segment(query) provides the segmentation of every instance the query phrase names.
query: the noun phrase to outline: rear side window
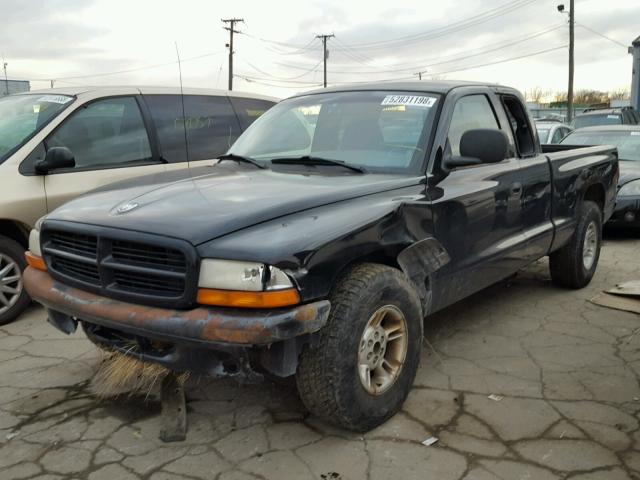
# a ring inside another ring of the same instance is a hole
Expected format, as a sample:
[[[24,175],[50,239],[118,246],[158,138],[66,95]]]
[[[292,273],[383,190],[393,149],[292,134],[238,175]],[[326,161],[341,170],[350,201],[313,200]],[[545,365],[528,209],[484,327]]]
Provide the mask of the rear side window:
[[[148,95],[144,97],[151,113],[157,132],[163,158],[170,162],[182,162],[187,161],[184,130],[182,121],[183,115],[181,97],[176,95]]]
[[[193,161],[198,160],[214,159],[223,154],[229,149],[241,133],[240,126],[230,102],[227,97],[191,95],[185,95],[185,102],[186,126],[189,151],[189,159]]]
[[[503,95],[502,99],[505,110],[508,117],[513,135],[515,139],[517,150],[521,157],[533,155],[536,153],[536,147],[532,130],[527,114],[521,101],[516,97],[508,95]]]
[[[202,95],[184,95],[184,116],[181,95],[147,95],[145,98],[150,110],[157,131],[163,157],[172,163],[187,161],[185,138],[185,127],[189,150],[189,160],[195,161],[215,158],[225,153],[237,138],[241,132],[239,124],[230,102],[226,97]]]
[[[500,129],[497,119],[487,97],[481,94],[465,96],[458,100],[454,108],[450,125],[448,137],[452,155],[456,156],[460,155],[460,141],[464,133],[469,130],[476,129]]]
[[[249,126],[264,113],[275,104],[274,102],[258,99],[235,97],[229,97],[235,111],[237,113],[241,128],[244,130]]]
[[[46,141],[47,148],[56,147],[68,147],[74,155],[76,163],[76,168],[82,168],[117,165],[139,161],[150,160],[152,155],[146,129],[136,100],[131,97],[118,97],[93,102],[80,108],[69,117],[63,123]]]

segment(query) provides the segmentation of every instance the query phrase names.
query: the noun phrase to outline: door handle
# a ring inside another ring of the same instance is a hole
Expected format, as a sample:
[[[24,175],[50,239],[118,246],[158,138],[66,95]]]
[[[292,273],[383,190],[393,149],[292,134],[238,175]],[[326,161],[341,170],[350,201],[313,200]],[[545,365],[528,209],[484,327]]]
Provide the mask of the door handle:
[[[510,192],[511,196],[517,196],[517,197],[521,196],[523,191],[522,184],[520,183],[515,183],[511,185],[511,187]]]

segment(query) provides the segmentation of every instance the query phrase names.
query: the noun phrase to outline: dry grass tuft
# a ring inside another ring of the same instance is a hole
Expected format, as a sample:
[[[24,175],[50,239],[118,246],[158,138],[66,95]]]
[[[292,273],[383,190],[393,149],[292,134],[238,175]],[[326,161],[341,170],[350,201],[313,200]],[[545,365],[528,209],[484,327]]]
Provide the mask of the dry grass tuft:
[[[105,352],[100,366],[91,381],[91,392],[99,398],[110,398],[126,394],[130,396],[141,393],[149,396],[155,387],[160,385],[165,376],[172,373],[172,371],[158,364],[145,362],[118,352]],[[178,381],[182,384],[186,383],[190,375],[189,372],[178,374]]]

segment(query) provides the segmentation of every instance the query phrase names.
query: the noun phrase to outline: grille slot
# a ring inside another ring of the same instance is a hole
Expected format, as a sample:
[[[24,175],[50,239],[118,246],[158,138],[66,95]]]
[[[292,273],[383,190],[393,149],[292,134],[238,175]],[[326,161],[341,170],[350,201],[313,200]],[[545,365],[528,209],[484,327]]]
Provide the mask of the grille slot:
[[[112,256],[115,261],[132,265],[136,265],[154,268],[160,268],[178,272],[186,272],[186,260],[184,254],[177,250],[158,246],[154,246],[131,242],[117,240],[112,242]]]
[[[87,226],[80,231],[46,224],[41,233],[42,251],[52,276],[67,284],[106,296],[136,303],[175,308],[187,308],[194,304],[197,287],[197,257],[192,246],[182,241],[147,235],[137,234],[136,241],[122,240],[122,231]]]
[[[184,279],[180,278],[171,278],[139,274],[131,272],[117,271],[113,275],[117,288],[127,291],[128,290],[143,294],[173,297],[181,295],[185,287]]]
[[[77,235],[64,232],[51,232],[49,238],[51,247],[62,251],[88,257],[89,258],[97,258],[97,237],[88,235]]]
[[[87,283],[95,284],[99,284],[100,278],[97,265],[92,265],[87,263],[56,256],[52,258],[52,267],[63,274],[77,279]]]

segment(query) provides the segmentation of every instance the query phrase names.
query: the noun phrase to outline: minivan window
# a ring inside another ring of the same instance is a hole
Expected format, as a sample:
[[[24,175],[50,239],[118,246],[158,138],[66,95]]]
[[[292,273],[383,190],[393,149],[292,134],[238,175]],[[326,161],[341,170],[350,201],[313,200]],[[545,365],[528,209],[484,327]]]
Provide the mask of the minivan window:
[[[189,154],[189,160],[195,161],[217,158],[228,150],[242,132],[234,111],[227,97],[198,95],[187,95],[183,98],[185,102],[186,126]],[[182,123],[178,119],[178,124]]]
[[[243,131],[276,103],[267,100],[237,97],[230,97],[230,100],[238,116]]]
[[[170,162],[187,162],[184,127],[182,120],[183,116],[182,101],[180,95],[145,95],[144,98],[149,108],[157,133],[163,158]]]
[[[84,168],[117,165],[139,161],[150,160],[152,156],[147,132],[136,100],[132,97],[117,97],[96,101],[81,107],[68,118],[61,125],[46,141],[47,148],[56,147],[68,147],[74,155],[77,168]]]
[[[74,97],[66,95],[50,94],[29,94],[8,96],[0,99],[0,163],[25,143],[30,138],[40,130],[70,104]]]
[[[252,124],[231,148],[230,153],[246,156],[266,161],[287,158],[299,158],[302,163],[307,156],[341,161],[373,171],[392,173],[418,172],[425,161],[425,150],[434,125],[439,94],[419,92],[370,91],[353,91],[315,94],[294,98],[278,103]]]

